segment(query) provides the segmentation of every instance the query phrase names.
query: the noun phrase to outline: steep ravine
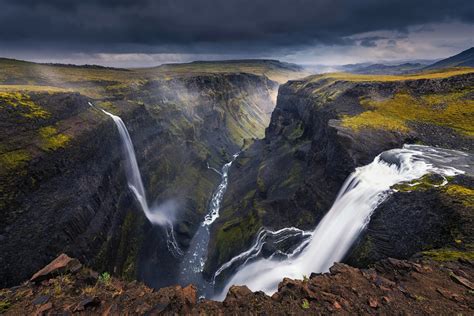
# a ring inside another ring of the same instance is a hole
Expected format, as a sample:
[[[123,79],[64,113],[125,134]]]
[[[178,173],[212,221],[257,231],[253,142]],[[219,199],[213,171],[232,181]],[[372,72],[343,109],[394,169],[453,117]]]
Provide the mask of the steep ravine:
[[[447,72],[435,78],[428,78],[387,80],[386,77],[342,75],[321,75],[290,82],[280,87],[277,104],[264,139],[256,142],[240,155],[230,176],[230,182],[218,223],[211,232],[210,257],[206,265],[206,271],[210,276],[225,262],[248,248],[262,226],[273,230],[292,226],[304,229],[313,228],[329,208],[344,180],[357,167],[366,164],[382,151],[400,147],[406,143],[417,143],[472,152],[472,102],[473,74],[451,75]],[[407,244],[408,251],[378,251],[377,260],[390,255],[401,258],[407,258],[420,251],[447,246],[466,248],[464,242],[469,243],[469,238],[462,239],[462,243],[456,243],[451,234],[441,233],[444,215],[437,215],[434,220],[437,224],[423,225],[425,216],[411,216],[413,229],[407,232],[405,238],[423,232],[437,237],[437,243],[424,242],[413,245]],[[381,239],[390,234],[406,234],[399,231],[403,222],[396,211],[385,214],[394,224],[387,224],[377,236]],[[443,209],[430,204],[418,205],[413,194],[404,200],[406,212],[417,206],[421,213],[443,213]],[[457,211],[465,218],[452,222],[452,231],[461,230],[464,237],[472,219],[468,211]],[[464,181],[460,187],[472,192],[472,186],[469,181]],[[381,209],[397,198],[397,194],[382,205]],[[461,195],[451,192],[453,199],[460,199]],[[272,253],[272,246],[268,245],[266,256]]]
[[[1,213],[4,219],[0,227],[1,273],[2,287],[24,281],[35,271],[63,251],[102,271],[108,271],[130,279],[140,278],[155,286],[175,282],[176,263],[164,245],[163,231],[155,228],[147,222],[127,185],[118,133],[112,120],[103,113],[88,107],[88,101],[121,116],[129,131],[136,150],[138,163],[151,204],[171,208],[176,214],[175,228],[180,246],[185,249],[206,211],[210,197],[221,177],[207,168],[207,164],[218,167],[243,145],[244,140],[261,135],[272,106],[272,94],[278,85],[262,76],[243,74],[211,74],[190,76],[171,80],[144,80],[141,86],[111,94],[108,99],[92,100],[76,93],[46,92],[23,92],[21,97],[11,92],[0,95],[0,105],[7,110],[2,112],[2,186]],[[171,279],[159,278],[160,274],[169,275]]]

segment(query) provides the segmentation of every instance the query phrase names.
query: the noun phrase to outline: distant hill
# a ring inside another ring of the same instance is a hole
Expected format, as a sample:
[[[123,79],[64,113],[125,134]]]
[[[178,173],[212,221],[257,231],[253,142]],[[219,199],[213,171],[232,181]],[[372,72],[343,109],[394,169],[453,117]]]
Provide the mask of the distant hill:
[[[304,77],[310,74],[297,64],[282,62],[277,60],[265,59],[228,60],[220,61],[200,61],[178,64],[165,64],[160,66],[147,68],[115,68],[96,65],[81,65],[42,63],[38,63],[0,57],[0,69],[2,73],[1,81],[5,84],[36,84],[57,86],[60,82],[71,80],[75,82],[94,78],[98,81],[115,81],[128,82],[132,80],[140,80],[140,78],[164,78],[190,76],[203,74],[244,73],[259,75],[264,75],[268,78],[279,83],[284,83],[289,80]]]
[[[414,73],[433,63],[435,60],[416,60],[399,64],[389,63],[391,62],[383,63],[363,63],[339,65],[330,66],[324,65],[309,65],[304,68],[309,72],[313,73],[345,72],[356,74],[379,75],[397,75]]]
[[[351,72],[359,74],[390,74],[388,75],[403,74],[413,72],[421,69],[427,65],[419,63],[402,63],[404,64],[394,65],[378,64],[374,64],[367,66],[355,67]]]
[[[242,60],[203,61],[197,61],[186,63],[166,64],[151,68],[145,68],[141,70],[145,71],[177,74],[208,73],[224,73],[241,72],[262,75],[262,74],[273,80],[283,83],[291,79],[300,78],[309,75],[302,66],[295,64],[268,59],[244,59]]]
[[[244,60],[235,60],[213,61],[195,61],[190,63],[193,64],[210,65],[214,64],[229,65],[233,65],[237,66],[242,65],[242,66],[251,64],[256,65],[263,65],[269,68],[282,69],[292,71],[302,71],[303,67],[299,65],[293,63],[283,62],[278,60],[268,59],[248,59]]]
[[[439,61],[435,63],[424,68],[425,69],[434,69],[454,67],[474,67],[474,47],[472,47],[458,54],[448,58]]]

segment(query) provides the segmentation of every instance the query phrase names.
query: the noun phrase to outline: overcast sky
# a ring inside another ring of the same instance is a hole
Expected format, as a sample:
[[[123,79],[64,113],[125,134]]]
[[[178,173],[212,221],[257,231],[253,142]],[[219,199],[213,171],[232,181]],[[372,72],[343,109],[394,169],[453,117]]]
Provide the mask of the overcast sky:
[[[154,65],[171,62],[184,62],[194,60],[246,58],[273,58],[303,64],[324,64],[328,65],[363,62],[398,61],[441,58],[455,54],[474,45],[474,0],[398,0],[153,0],[82,0],[78,1],[62,0],[0,0],[0,56],[44,62],[87,63],[126,67]]]

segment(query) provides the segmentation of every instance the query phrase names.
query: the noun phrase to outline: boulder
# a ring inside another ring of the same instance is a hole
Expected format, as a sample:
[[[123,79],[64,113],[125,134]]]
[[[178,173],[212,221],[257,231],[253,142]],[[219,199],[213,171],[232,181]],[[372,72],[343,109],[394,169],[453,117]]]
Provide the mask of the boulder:
[[[246,286],[239,286],[233,285],[235,286],[230,287],[225,299],[224,302],[228,302],[241,299],[251,294],[253,294],[251,290]]]
[[[30,282],[40,282],[51,278],[58,275],[70,272],[74,273],[78,271],[83,265],[76,259],[71,258],[65,254],[61,254],[55,259],[43,268],[37,272],[31,277]]]

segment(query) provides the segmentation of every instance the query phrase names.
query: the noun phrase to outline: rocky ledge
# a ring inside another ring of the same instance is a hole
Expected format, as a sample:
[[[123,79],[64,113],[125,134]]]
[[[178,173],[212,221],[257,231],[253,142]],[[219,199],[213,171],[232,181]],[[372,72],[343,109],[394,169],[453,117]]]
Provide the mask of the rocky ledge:
[[[0,290],[0,312],[9,315],[27,314],[36,315],[51,315],[88,314],[112,315],[120,313],[136,315],[181,314],[268,314],[272,315],[287,314],[387,314],[397,312],[401,314],[416,314],[463,315],[472,314],[474,307],[474,284],[472,280],[474,273],[474,261],[463,259],[441,263],[430,260],[404,260],[388,259],[378,262],[369,269],[360,269],[337,263],[331,268],[329,273],[313,274],[309,277],[303,276],[303,280],[284,279],[280,284],[277,292],[270,297],[261,292],[253,292],[244,286],[232,286],[224,301],[220,302],[197,298],[196,289],[192,284],[186,287],[176,286],[154,290],[136,281],[124,282],[105,273],[101,275],[85,267],[77,260],[62,254],[20,286]]]

